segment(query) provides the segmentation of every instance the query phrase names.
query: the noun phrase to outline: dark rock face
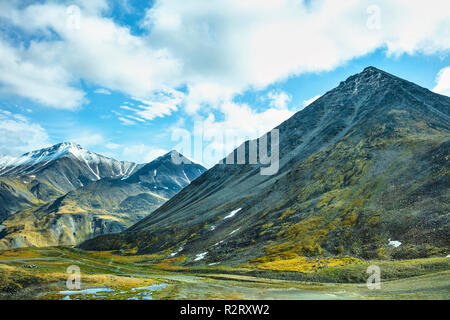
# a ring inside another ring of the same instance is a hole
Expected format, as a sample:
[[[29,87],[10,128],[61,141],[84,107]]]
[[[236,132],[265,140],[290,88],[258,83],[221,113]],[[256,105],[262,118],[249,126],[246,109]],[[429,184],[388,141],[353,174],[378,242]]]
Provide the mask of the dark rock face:
[[[193,261],[198,253],[208,252],[202,262],[231,261],[241,262],[263,257],[269,259],[282,257],[348,254],[365,258],[382,258],[386,256],[407,256],[421,251],[423,255],[448,249],[449,241],[450,183],[449,179],[450,99],[370,66],[362,72],[349,78],[279,126],[280,140],[280,169],[275,176],[263,176],[259,174],[260,165],[216,165],[194,181],[148,217],[120,234],[95,238],[82,244],[81,248],[98,249],[117,249],[123,246],[138,248],[139,252],[146,253],[183,247],[180,253],[188,256],[188,261]],[[389,244],[389,239],[401,241],[402,245],[398,249]],[[236,209],[240,209],[234,216],[224,219]]]

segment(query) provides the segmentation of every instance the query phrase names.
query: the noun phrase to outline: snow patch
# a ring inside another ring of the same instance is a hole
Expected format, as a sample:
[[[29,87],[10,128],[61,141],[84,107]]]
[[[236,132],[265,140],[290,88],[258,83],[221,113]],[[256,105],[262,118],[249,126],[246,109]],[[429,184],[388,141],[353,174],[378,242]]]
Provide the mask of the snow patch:
[[[240,231],[240,227],[232,231],[229,235],[231,235],[238,231],[239,229]]]
[[[209,252],[202,252],[204,253],[197,254],[194,260],[195,261],[199,261],[203,259],[204,259],[204,258],[207,254]]]
[[[187,176],[184,170],[183,169],[183,173],[185,177],[188,182],[189,185],[191,182],[189,178]]]
[[[389,243],[389,245],[390,245],[394,247],[399,247],[401,244],[401,242],[399,241],[388,239]]]
[[[207,264],[210,266],[211,266],[219,264],[221,262],[216,262],[212,263]]]
[[[14,162],[15,160],[16,162],[16,158],[9,156],[0,156],[0,169],[8,166]]]
[[[169,255],[171,257],[173,257],[179,253],[184,249],[182,245],[181,247],[180,247],[174,252]]]
[[[208,229],[211,231],[214,231],[216,228],[216,226],[212,226]]]
[[[232,211],[226,216],[223,219],[223,220],[231,218],[235,216],[235,214],[239,212],[242,208],[237,208],[239,209],[236,209]]]

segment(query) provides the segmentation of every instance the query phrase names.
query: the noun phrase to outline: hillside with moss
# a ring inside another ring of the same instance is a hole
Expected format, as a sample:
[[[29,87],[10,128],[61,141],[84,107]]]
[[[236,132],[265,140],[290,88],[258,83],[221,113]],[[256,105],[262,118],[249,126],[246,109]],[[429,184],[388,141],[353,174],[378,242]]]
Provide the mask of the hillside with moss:
[[[248,264],[274,270],[293,270],[303,261],[330,259],[330,263],[341,265],[354,264],[360,259],[404,259],[447,255],[450,247],[450,160],[450,99],[370,66],[349,78],[279,126],[280,169],[275,176],[260,176],[260,165],[234,165],[218,164],[197,179],[148,217],[120,234],[99,236],[80,245],[82,249],[101,250],[129,249],[139,254],[160,254],[162,260],[183,257],[182,265]],[[249,142],[245,142],[248,163]]]

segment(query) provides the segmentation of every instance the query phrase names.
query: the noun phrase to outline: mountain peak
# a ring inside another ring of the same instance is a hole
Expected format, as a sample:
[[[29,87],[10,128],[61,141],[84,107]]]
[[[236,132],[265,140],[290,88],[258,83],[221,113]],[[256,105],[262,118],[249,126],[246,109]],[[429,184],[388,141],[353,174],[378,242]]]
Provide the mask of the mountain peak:
[[[52,146],[29,152],[22,155],[18,160],[22,162],[27,162],[32,159],[33,161],[38,160],[40,161],[45,160],[49,161],[50,160],[59,158],[69,153],[73,154],[75,156],[79,156],[83,153],[86,154],[90,154],[90,152],[80,146],[80,145],[73,142],[62,142]]]
[[[29,152],[24,154],[18,158],[14,162],[10,162],[7,164],[13,167],[22,166],[28,167],[40,164],[50,163],[49,162],[63,157],[70,156],[84,162],[93,162],[98,163],[101,156],[87,150],[83,148],[78,144],[73,142],[65,141],[52,146]]]
[[[373,66],[369,66],[363,69],[362,73],[373,73],[375,72],[380,73],[384,72],[384,71],[377,68]]]
[[[397,77],[389,73],[372,66],[368,66],[361,72],[348,77],[345,81],[340,82],[340,85],[328,92],[332,94],[332,99],[337,99],[336,95],[343,95],[343,97],[353,97],[357,95],[364,99],[370,96],[374,96],[383,97],[388,92],[397,92],[401,86],[403,88],[412,86],[417,87],[418,86],[406,80]]]
[[[368,84],[372,84],[375,82],[380,82],[384,81],[388,79],[398,81],[396,80],[401,80],[401,79],[389,73],[372,66],[367,66],[369,67],[364,68],[362,72],[356,74],[351,76],[346,80],[345,79],[344,83],[357,81],[358,82],[364,82]]]
[[[152,161],[158,161],[163,160],[168,161],[166,160],[172,161],[172,155],[177,156],[184,160],[188,160],[193,163],[196,163],[190,159],[179,152],[176,150],[174,149],[161,156]]]
[[[52,147],[65,148],[72,148],[83,149],[80,145],[74,142],[68,141],[63,141],[63,142],[56,144]]]
[[[385,71],[372,66],[369,66],[365,68],[364,67],[363,71],[358,74],[356,74],[357,77],[362,78],[367,78],[384,79],[388,79],[396,81],[402,80],[401,81],[409,82],[408,81],[400,78],[389,73]]]
[[[16,159],[8,161],[0,159],[0,175],[16,176],[30,174],[37,175],[50,165],[57,174],[55,176],[61,175],[61,172],[68,168],[70,178],[62,179],[64,182],[56,181],[54,185],[62,185],[61,190],[70,190],[75,187],[79,187],[88,181],[98,180],[105,177],[110,178],[121,178],[130,176],[135,171],[142,166],[132,162],[120,161],[100,155],[85,149],[75,142],[65,141],[55,145],[26,153]]]

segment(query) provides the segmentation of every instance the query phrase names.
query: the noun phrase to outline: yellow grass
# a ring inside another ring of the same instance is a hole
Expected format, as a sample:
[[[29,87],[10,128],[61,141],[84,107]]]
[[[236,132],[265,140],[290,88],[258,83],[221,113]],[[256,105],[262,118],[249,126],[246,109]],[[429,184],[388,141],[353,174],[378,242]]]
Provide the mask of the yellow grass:
[[[325,267],[346,266],[344,265],[354,264],[362,262],[362,261],[356,258],[351,257],[345,258],[328,258],[324,259],[314,258],[310,258],[299,256],[291,259],[270,261],[256,264],[256,267],[262,269],[266,270],[279,271],[288,271],[308,273],[309,272],[313,272]]]

